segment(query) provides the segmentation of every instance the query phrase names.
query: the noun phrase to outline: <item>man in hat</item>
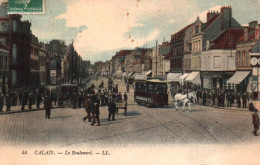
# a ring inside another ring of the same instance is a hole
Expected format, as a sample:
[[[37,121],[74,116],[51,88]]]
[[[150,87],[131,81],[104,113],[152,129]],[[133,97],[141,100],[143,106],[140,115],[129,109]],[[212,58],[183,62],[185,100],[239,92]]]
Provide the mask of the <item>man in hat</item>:
[[[47,94],[44,99],[44,103],[45,115],[46,120],[47,118],[50,119],[50,115],[52,106],[52,100],[51,99]]]
[[[97,125],[97,126],[101,126],[100,123],[100,117],[99,119],[100,111],[99,109],[100,105],[100,99],[99,101],[97,97],[95,98],[95,102],[94,111],[92,112],[93,114],[93,120],[91,126],[95,126],[94,125],[96,119],[98,124]]]
[[[89,123],[90,121],[91,123],[91,115],[90,102],[91,102],[90,98],[86,98],[85,103],[85,109],[87,113],[87,116],[83,118],[84,123],[87,118]]]
[[[254,128],[253,134],[256,136],[258,136],[257,132],[259,128],[259,117],[257,112],[259,111],[256,109],[255,110],[252,115],[252,120]]]
[[[112,100],[108,103],[108,110],[109,112],[108,121],[110,121],[112,115],[112,119],[114,122],[115,119],[116,105],[114,101],[114,99],[110,99]]]

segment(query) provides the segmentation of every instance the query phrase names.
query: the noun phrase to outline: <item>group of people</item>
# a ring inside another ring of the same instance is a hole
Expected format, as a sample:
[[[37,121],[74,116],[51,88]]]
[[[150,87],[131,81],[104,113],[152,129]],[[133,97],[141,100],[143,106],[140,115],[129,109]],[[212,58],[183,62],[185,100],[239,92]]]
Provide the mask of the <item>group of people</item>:
[[[115,119],[115,114],[117,109],[115,101],[116,102],[124,101],[127,102],[128,97],[126,93],[126,91],[123,97],[121,93],[122,92],[118,92],[118,84],[114,85],[112,81],[112,84],[111,82],[112,79],[109,79],[108,86],[109,89],[110,85],[112,86],[112,89],[108,90],[104,88],[104,84],[103,79],[100,85],[99,84],[97,92],[96,94],[94,90],[96,86],[92,83],[91,87],[88,89],[84,96],[84,106],[87,114],[88,115],[83,118],[84,123],[87,119],[89,123],[90,122],[91,122],[91,126],[95,126],[93,124],[97,122],[97,126],[100,126],[100,116],[99,118],[100,112],[100,107],[103,106],[108,106],[108,110],[109,114],[108,117],[108,121],[112,120],[113,122]]]
[[[217,91],[213,90],[209,91],[205,90],[197,90],[196,96],[198,97],[196,99],[198,104],[206,106],[225,107],[232,107],[236,105],[239,108],[247,108],[247,105],[250,98],[250,95],[247,93],[243,93],[243,94],[231,92]]]
[[[21,106],[21,110],[25,110],[25,106],[28,105],[28,109],[32,109],[32,105],[36,105],[36,108],[40,108],[40,105],[43,100],[42,98],[43,96],[43,92],[38,91],[34,90],[30,91],[26,90],[18,92],[11,91],[6,94],[1,94],[0,97],[0,112],[3,112],[3,108],[5,104],[6,106],[6,111],[11,111],[11,107],[14,106],[20,105]]]

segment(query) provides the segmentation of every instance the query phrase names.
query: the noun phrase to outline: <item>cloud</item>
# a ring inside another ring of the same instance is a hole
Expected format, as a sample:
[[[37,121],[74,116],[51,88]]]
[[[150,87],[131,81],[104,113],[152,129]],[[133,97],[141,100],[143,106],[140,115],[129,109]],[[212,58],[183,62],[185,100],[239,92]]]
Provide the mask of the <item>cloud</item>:
[[[174,5],[181,4],[185,7],[185,3],[181,0],[176,0],[174,3],[170,0],[160,1],[156,0],[152,1],[138,1],[138,7],[136,1],[131,0],[127,0],[123,2],[120,0],[110,0],[112,1],[102,0],[97,1],[89,0],[78,0],[78,2],[70,3],[67,8],[67,12],[56,17],[56,19],[66,19],[66,27],[74,27],[78,28],[82,26],[88,27],[76,36],[75,43],[75,47],[79,53],[85,59],[95,59],[105,52],[109,52],[125,48],[131,49],[138,46],[142,46],[146,43],[154,40],[159,37],[160,32],[164,30],[164,25],[169,24],[170,20],[172,20],[173,15],[177,15],[184,12],[180,10]],[[150,22],[156,22],[153,24]],[[187,9],[189,9],[187,4]]]
[[[207,12],[210,11],[220,12],[221,5],[220,7],[219,5],[217,6],[211,7],[211,8],[202,12],[201,12],[195,16],[189,19],[190,24],[191,23],[195,21],[196,21],[197,17],[199,16],[199,17],[202,22],[206,22],[207,16]]]

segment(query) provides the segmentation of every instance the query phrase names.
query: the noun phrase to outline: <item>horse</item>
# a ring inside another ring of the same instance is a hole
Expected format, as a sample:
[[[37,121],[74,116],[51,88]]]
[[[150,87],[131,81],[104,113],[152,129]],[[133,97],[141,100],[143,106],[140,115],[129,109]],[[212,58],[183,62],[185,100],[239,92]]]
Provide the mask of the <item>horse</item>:
[[[184,103],[183,104],[183,110],[184,112],[184,108],[187,102],[188,104],[190,112],[191,110],[191,101],[193,98],[196,99],[196,92],[194,91],[192,92],[191,92],[187,94],[181,94],[179,93],[174,96],[175,104],[176,109],[178,110],[179,107],[176,105],[180,102]]]

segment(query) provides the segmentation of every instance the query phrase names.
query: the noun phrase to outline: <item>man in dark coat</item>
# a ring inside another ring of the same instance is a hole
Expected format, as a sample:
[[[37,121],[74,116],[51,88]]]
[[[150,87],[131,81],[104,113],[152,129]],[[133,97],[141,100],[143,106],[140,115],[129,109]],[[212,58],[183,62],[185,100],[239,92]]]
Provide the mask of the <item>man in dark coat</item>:
[[[100,102],[97,98],[97,96],[95,100],[95,105],[93,113],[93,120],[91,126],[95,126],[94,125],[96,119],[98,124],[96,125],[99,126],[100,126],[100,117],[99,119],[100,112],[99,108],[100,104]]]
[[[27,97],[25,91],[22,95],[22,103],[21,110],[24,110],[25,105],[27,105]]]
[[[0,96],[0,112],[4,111],[3,110],[4,102],[4,97],[2,93]]]
[[[106,88],[104,93],[105,101],[105,105],[109,104],[108,103],[108,93]]]
[[[124,98],[124,100],[127,104],[128,97],[125,91]]]
[[[246,106],[247,102],[247,96],[245,92],[242,96],[242,100],[243,108],[244,108],[248,107]]]
[[[12,102],[9,95],[7,94],[5,98],[6,106],[6,111],[10,111],[10,108],[12,104]]]
[[[52,100],[51,99],[47,94],[44,99],[44,108],[46,112],[45,115],[46,120],[47,118],[50,119],[50,115],[52,106]]]
[[[112,115],[112,119],[114,122],[115,118],[116,108],[116,103],[115,105],[114,99],[110,99],[112,100],[108,103],[108,110],[109,112],[108,121],[110,121]]]
[[[33,100],[33,96],[31,92],[29,95],[29,104],[28,105],[29,109],[32,109]]]
[[[129,91],[129,83],[127,81],[126,87],[128,93]]]
[[[256,109],[252,115],[252,121],[254,128],[253,134],[256,136],[258,136],[257,132],[259,128],[259,117],[257,112],[259,111],[257,110]]]
[[[35,107],[39,108],[40,106],[41,100],[42,102],[41,94],[42,93],[38,92],[36,98],[36,102],[37,106]]]
[[[231,109],[231,96],[229,92],[226,96],[227,102],[227,107],[230,107]]]
[[[206,106],[207,95],[206,91],[203,91],[203,105]]]
[[[85,102],[84,106],[85,104],[85,109],[87,113],[87,117],[86,115],[83,119],[84,123],[87,118],[89,123],[90,121],[91,123],[91,115],[90,102],[91,102],[90,98],[86,98]]]
[[[239,92],[237,95],[237,105],[239,109],[241,106],[241,100]]]

